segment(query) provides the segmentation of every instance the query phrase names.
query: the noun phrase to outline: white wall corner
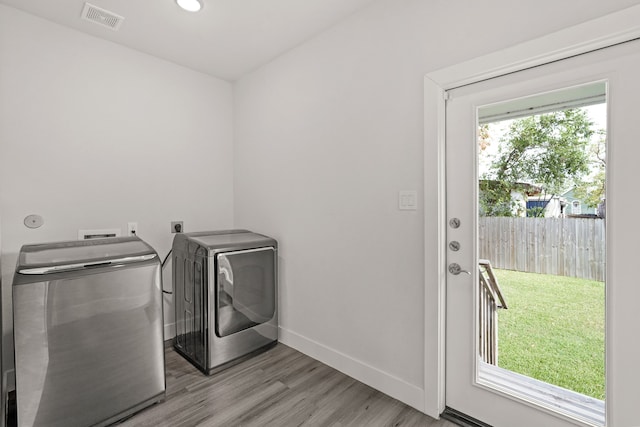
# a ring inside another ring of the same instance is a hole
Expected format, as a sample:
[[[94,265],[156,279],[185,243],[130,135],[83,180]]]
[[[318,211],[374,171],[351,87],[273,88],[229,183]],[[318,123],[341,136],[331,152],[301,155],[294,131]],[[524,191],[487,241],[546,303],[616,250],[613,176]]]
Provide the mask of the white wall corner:
[[[286,345],[299,351],[363,383],[392,397],[424,413],[424,391],[420,388],[388,373],[380,370],[354,358],[285,328],[280,327],[279,334],[279,341]]]

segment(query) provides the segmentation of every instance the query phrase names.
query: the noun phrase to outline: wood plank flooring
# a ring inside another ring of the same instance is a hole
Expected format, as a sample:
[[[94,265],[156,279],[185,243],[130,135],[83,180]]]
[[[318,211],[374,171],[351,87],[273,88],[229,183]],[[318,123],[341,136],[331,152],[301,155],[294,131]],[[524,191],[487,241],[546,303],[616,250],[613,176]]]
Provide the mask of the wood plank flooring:
[[[166,348],[167,399],[163,403],[150,407],[121,423],[120,427],[140,426],[203,427],[266,426],[283,427],[295,426],[328,427],[385,427],[389,426],[456,427],[453,423],[443,420],[437,421],[283,344],[279,344],[267,352],[211,376],[204,375],[180,356],[171,348]]]

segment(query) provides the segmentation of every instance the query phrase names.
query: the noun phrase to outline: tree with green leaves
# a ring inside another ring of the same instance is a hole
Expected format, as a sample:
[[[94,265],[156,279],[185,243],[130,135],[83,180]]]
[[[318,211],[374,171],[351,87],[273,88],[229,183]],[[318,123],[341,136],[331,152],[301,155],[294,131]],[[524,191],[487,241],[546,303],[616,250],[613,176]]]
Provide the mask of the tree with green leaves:
[[[574,195],[578,198],[585,201],[589,207],[596,208],[605,198],[606,151],[606,137],[604,129],[597,132],[599,137],[597,141],[591,143],[588,151],[589,157],[590,167],[592,174],[584,179],[576,183],[574,191]]]
[[[589,156],[586,148],[594,132],[592,123],[583,109],[568,109],[544,114],[530,116],[514,120],[510,125],[506,134],[500,140],[499,150],[491,165],[489,172],[482,177],[485,182],[492,182],[492,193],[481,195],[481,212],[488,216],[513,216],[513,210],[505,209],[505,200],[511,200],[511,192],[524,183],[533,184],[540,188],[542,196],[549,199],[560,194],[570,186],[578,182],[589,173]],[[544,207],[532,213],[536,216],[544,216]],[[493,207],[493,202],[499,202]]]

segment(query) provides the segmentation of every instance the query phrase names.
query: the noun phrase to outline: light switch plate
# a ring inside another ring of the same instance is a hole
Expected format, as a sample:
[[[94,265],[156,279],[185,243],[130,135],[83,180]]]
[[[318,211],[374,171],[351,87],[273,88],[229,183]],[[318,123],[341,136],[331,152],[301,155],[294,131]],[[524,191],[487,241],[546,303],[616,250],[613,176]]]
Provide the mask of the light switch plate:
[[[399,192],[399,210],[417,210],[417,190],[403,190]]]

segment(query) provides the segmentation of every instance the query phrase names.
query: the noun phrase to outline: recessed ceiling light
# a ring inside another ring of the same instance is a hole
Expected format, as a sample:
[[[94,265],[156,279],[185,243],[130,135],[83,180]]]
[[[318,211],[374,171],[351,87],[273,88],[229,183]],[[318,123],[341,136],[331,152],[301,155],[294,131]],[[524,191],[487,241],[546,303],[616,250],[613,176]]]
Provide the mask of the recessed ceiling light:
[[[176,0],[177,4],[182,8],[187,11],[191,12],[195,12],[199,11],[202,7],[202,3],[201,0]]]

